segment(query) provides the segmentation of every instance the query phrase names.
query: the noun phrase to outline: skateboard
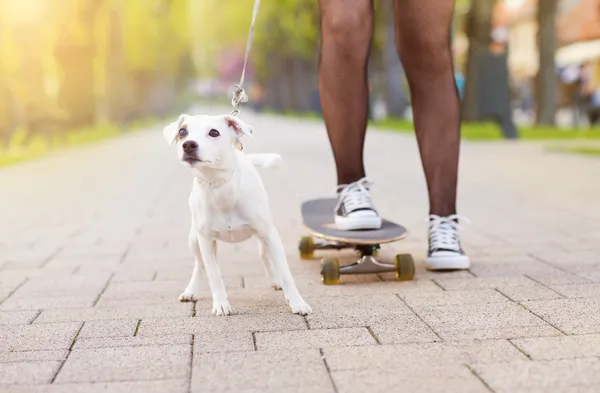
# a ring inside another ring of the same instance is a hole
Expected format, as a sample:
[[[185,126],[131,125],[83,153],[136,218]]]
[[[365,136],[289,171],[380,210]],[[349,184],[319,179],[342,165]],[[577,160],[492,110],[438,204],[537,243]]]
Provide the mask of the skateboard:
[[[337,200],[332,198],[321,198],[306,201],[302,204],[301,209],[304,225],[311,236],[303,236],[299,243],[299,250],[301,259],[314,259],[314,250],[340,250],[354,248],[358,254],[357,262],[341,267],[337,258],[327,258],[322,260],[321,278],[324,285],[337,285],[340,280],[340,275],[373,274],[388,272],[395,272],[397,280],[408,281],[413,279],[415,273],[414,260],[411,254],[397,254],[393,264],[380,262],[375,259],[381,244],[389,243],[402,240],[407,236],[407,230],[402,226],[388,220],[383,219],[381,228],[372,230],[358,230],[348,231],[337,229],[332,221]]]

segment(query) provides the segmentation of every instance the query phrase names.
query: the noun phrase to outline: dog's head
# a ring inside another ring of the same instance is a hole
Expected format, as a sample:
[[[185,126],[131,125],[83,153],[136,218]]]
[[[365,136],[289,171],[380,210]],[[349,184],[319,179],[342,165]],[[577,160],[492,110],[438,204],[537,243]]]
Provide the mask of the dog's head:
[[[177,120],[164,128],[163,136],[170,145],[177,144],[178,156],[184,165],[194,168],[203,166],[212,167],[218,167],[221,161],[234,152],[238,141],[244,135],[252,135],[253,131],[252,127],[233,115],[214,116],[200,115],[194,116],[183,114]]]

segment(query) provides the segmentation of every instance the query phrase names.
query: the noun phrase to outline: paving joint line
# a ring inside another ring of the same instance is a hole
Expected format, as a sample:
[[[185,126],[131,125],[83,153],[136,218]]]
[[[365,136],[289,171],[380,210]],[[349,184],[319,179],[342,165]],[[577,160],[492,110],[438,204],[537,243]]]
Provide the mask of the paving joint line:
[[[58,255],[63,251],[64,247],[59,247],[55,252],[51,253],[48,257],[44,259],[42,263],[38,268],[41,269],[45,267],[47,265]]]
[[[546,288],[559,295],[562,299],[566,299],[567,297],[545,284],[526,274],[524,274],[525,277],[531,280],[545,288]]]
[[[442,289],[442,291],[447,291],[443,286],[436,281],[436,279],[431,279],[432,282],[438,287]]]
[[[524,351],[524,350],[519,347],[512,341],[514,339],[507,339],[508,342],[514,347],[531,361],[533,360],[529,354]]]
[[[520,306],[538,318],[544,322],[548,325],[552,327],[565,336],[571,336],[553,324],[549,322],[536,313],[531,310],[524,305],[520,302],[517,302]]]
[[[322,359],[323,363],[325,367],[335,393],[338,393],[339,391],[335,383],[331,374],[331,370],[328,364],[324,353],[323,348],[319,348],[319,353]]]
[[[39,310],[37,310],[37,312],[35,316],[33,317],[29,323],[29,325],[32,325],[35,320],[41,315],[42,311],[41,309]]]
[[[80,334],[85,324],[85,320],[81,325],[79,329],[76,333],[70,346],[69,346],[67,354],[65,358],[57,370],[52,379],[50,382],[50,385],[54,383],[58,375],[64,366],[69,357],[76,342],[78,337]]]
[[[28,278],[25,278],[23,282],[22,282],[16,287],[11,291],[8,294],[4,299],[0,300],[0,305],[1,305],[7,300],[30,279],[30,277],[26,277]]]
[[[440,341],[444,341],[440,335],[424,320],[423,319],[404,299],[403,300],[400,296],[396,295],[411,311],[414,315],[416,315],[418,319],[422,321],[436,336]]]
[[[490,392],[495,393],[495,392],[487,382],[470,366],[466,364],[465,365],[465,366],[477,379],[481,381],[481,382]]]
[[[528,252],[525,254],[540,262],[546,265],[557,269],[565,273],[577,276],[585,280],[589,283],[594,283],[594,281],[588,279],[577,274],[567,270],[559,266],[553,264],[541,258],[530,252]]]
[[[191,341],[190,363],[190,370],[189,383],[189,387],[188,392],[191,393],[192,389],[193,368],[194,359],[195,339],[195,334],[192,334]]]
[[[375,341],[378,345],[381,345],[381,343],[379,339],[370,326],[366,326],[366,328]]]
[[[253,345],[254,351],[257,351],[256,335],[257,332],[252,331],[251,334]]]
[[[112,272],[109,277],[105,285],[102,289],[98,296],[94,301],[91,307],[95,307],[99,301],[101,297],[107,289],[112,279],[115,275],[115,274],[116,273]]]
[[[302,317],[305,323],[308,330],[312,330],[309,322],[306,315],[303,315]]]
[[[139,330],[142,320],[143,319],[138,319],[134,332],[133,336],[136,337],[139,331]]]

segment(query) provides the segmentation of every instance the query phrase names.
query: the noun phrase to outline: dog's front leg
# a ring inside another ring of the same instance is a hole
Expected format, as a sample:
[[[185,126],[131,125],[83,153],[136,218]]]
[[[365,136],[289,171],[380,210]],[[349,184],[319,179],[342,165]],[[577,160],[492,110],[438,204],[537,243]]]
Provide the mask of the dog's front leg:
[[[298,291],[290,270],[283,245],[277,229],[272,225],[268,230],[266,234],[262,235],[261,239],[266,245],[270,259],[277,274],[281,278],[282,288],[285,296],[293,313],[303,315],[307,315],[312,313],[312,309],[304,300]]]
[[[199,247],[202,254],[205,268],[208,278],[213,300],[213,314],[218,315],[227,315],[231,314],[232,310],[227,298],[225,286],[218,267],[216,255],[216,241],[207,239],[199,235],[198,238]]]
[[[192,302],[200,299],[202,272],[201,274],[202,266],[202,254],[200,250],[196,231],[193,227],[190,231],[188,239],[188,246],[194,255],[195,263],[191,278],[184,292],[180,295],[179,300],[182,302]]]

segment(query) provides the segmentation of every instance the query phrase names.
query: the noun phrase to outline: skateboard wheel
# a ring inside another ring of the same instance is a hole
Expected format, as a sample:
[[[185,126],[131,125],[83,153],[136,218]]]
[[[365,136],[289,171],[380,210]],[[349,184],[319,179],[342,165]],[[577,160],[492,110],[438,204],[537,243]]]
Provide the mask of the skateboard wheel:
[[[333,258],[331,259],[325,259],[322,263],[322,269],[321,273],[322,279],[322,283],[326,285],[337,285],[340,280],[340,268],[338,259]]]
[[[315,246],[312,237],[306,236],[308,237],[302,237],[300,241],[299,246],[300,255],[301,259],[312,259],[314,258],[314,254]]]
[[[415,274],[415,269],[414,260],[411,254],[399,254],[395,256],[396,275],[397,279],[401,281],[409,281],[413,279]]]

